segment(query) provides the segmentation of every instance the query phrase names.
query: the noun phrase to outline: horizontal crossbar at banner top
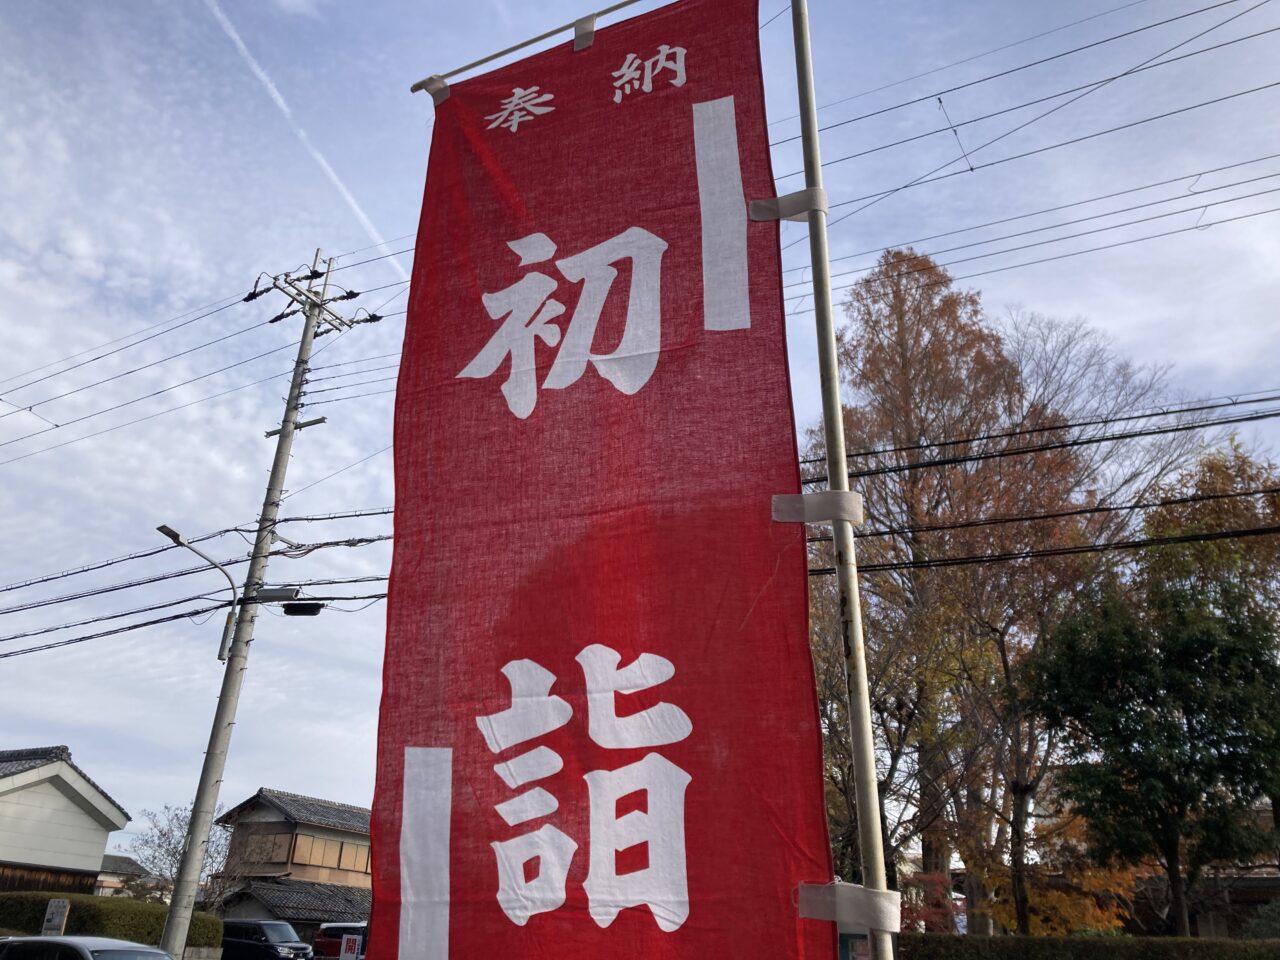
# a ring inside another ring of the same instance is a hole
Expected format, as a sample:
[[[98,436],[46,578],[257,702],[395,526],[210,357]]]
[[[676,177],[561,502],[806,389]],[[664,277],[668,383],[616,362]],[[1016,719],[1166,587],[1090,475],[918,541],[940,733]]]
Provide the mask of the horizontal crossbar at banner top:
[[[435,74],[413,84],[410,88],[410,92],[418,92],[425,89],[429,80],[437,76],[443,79],[447,79],[491,62],[567,31],[574,29],[577,23],[588,17],[597,18],[635,4],[640,0],[623,0],[610,6],[550,30],[544,33],[445,73]]]

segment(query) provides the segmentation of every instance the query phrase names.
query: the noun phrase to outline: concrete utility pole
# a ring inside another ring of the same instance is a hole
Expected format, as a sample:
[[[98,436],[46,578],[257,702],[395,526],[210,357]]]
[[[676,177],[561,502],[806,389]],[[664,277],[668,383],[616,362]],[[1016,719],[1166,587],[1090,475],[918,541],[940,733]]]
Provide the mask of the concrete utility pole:
[[[863,886],[872,891],[887,890],[869,695],[852,524],[846,520],[834,520],[833,533],[846,668],[847,707],[854,772],[859,841]],[[824,209],[811,209],[808,217],[817,341],[824,420],[828,486],[831,491],[847,491],[849,487],[836,342],[833,317],[826,214]],[[793,0],[791,7],[796,58],[806,189],[823,189],[807,4],[807,0]],[[871,938],[877,960],[892,960],[893,950],[889,933],[872,930]]]
[[[298,428],[300,401],[318,323],[322,321],[339,330],[350,325],[324,304],[332,260],[327,263],[320,295],[316,296],[313,286],[322,255],[317,251],[308,285],[304,290],[289,275],[273,280],[273,286],[302,306],[304,322],[292,379],[279,431],[273,464],[260,515],[257,532],[211,730],[160,947],[177,960],[182,960],[224,769],[258,609],[257,595],[264,582],[294,436]]]

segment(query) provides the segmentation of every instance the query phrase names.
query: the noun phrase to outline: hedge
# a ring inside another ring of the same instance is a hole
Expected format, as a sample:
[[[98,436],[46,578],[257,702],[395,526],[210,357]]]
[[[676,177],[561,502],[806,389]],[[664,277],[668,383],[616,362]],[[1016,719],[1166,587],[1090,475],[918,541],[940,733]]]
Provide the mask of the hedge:
[[[906,933],[900,935],[895,960],[1277,960],[1280,956],[1280,940],[1258,941],[1157,937],[1087,936],[1066,938],[988,937]]]
[[[149,903],[121,897],[109,897],[86,894],[64,894],[60,896],[71,902],[65,932],[69,935],[89,935],[115,938],[150,945],[159,945],[168,908],[165,904]],[[29,935],[40,933],[49,899],[59,898],[58,894],[43,892],[0,892],[0,926],[14,929]],[[195,912],[192,918],[187,940],[187,947],[220,947],[222,940],[222,921],[209,913]]]

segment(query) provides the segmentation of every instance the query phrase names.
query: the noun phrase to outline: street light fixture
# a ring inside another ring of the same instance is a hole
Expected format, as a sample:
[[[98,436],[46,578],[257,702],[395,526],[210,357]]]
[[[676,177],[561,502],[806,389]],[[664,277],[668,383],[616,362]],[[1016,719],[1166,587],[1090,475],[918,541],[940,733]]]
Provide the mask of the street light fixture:
[[[223,566],[187,541],[185,537],[169,526],[162,524],[155,529],[168,538],[176,545],[187,548],[217,569],[228,579],[232,593],[232,602],[225,622],[218,654],[219,661],[226,663],[232,638],[238,603],[238,592],[237,587],[230,574]]]

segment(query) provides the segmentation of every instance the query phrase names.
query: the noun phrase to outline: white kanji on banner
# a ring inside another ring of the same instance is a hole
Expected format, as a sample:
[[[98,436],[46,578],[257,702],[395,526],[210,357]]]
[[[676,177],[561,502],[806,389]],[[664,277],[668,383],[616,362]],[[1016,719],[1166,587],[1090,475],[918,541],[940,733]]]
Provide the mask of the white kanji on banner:
[[[624,907],[647,906],[661,931],[674,932],[686,921],[689,911],[684,822],[684,796],[691,775],[656,753],[649,753],[640,761],[613,771],[594,771],[585,775],[590,794],[590,821],[591,841],[588,876],[584,884],[588,897],[590,915],[600,927],[608,927]],[[648,847],[648,865],[643,869],[620,875],[616,871],[616,853],[643,843]],[[646,794],[646,810],[633,810],[619,818],[616,813],[619,800],[638,791]]]
[[[589,790],[590,863],[585,887],[593,920],[601,927],[609,926],[623,908],[648,906],[661,931],[677,930],[688,916],[683,794],[692,777],[660,754],[649,753],[640,761],[615,770],[596,770],[584,775]],[[575,657],[584,672],[590,740],[607,749],[662,746],[685,739],[692,731],[692,722],[681,708],[665,702],[620,718],[615,711],[615,697],[647,690],[674,677],[675,666],[664,657],[644,652],[623,668],[620,653],[604,645],[592,643]],[[558,828],[546,822],[537,829],[506,840],[492,842],[498,878],[497,902],[511,922],[523,926],[535,915],[560,908],[567,898],[566,881],[578,843]],[[530,660],[514,660],[502,667],[511,689],[511,707],[475,720],[489,750],[496,755],[565,726],[573,714],[569,703],[550,693],[556,675]],[[561,771],[563,758],[544,745],[497,764],[493,770],[513,791]],[[496,806],[497,815],[510,827],[547,817],[559,810],[558,800],[544,788],[533,787]],[[616,868],[616,852],[647,844],[648,864],[644,869],[619,875]],[[645,808],[617,817],[618,800],[636,793],[645,793]]]
[[[510,411],[523,420],[532,413],[537,401],[536,339],[560,350],[542,386],[546,389],[563,389],[577,382],[590,363],[623,394],[633,395],[646,384],[656,368],[661,344],[661,260],[668,243],[646,230],[632,226],[616,236],[582,252],[554,262],[562,278],[584,286],[561,342],[561,329],[551,322],[565,312],[565,306],[551,297],[559,282],[542,271],[531,271],[503,290],[482,294],[482,301],[491,319],[502,321],[496,333],[457,376],[461,378],[486,378],[496,372],[505,359],[510,358],[510,371],[501,389]],[[591,351],[603,307],[618,273],[615,263],[631,261],[631,276],[624,331],[616,350],[606,355]],[[557,253],[554,241],[538,232],[507,244],[520,258],[520,266],[547,262]]]
[[[686,48],[661,44],[653,57],[642,62],[634,52],[628,54],[619,70],[613,72],[614,102],[621,103],[624,96],[637,89],[645,93],[652,92],[654,77],[665,70],[672,74],[669,80],[671,86],[682,87],[686,81],[685,61]]]
[[[553,261],[562,278],[583,287],[566,328],[556,322],[566,311],[565,305],[551,295],[559,289],[559,280],[540,270],[530,271],[506,288],[480,296],[489,318],[500,322],[495,333],[456,377],[482,379],[492,376],[510,358],[509,372],[500,389],[512,414],[523,420],[532,415],[538,399],[537,340],[558,351],[541,389],[564,389],[576,383],[590,364],[619,391],[629,396],[639,392],[654,376],[661,350],[662,304],[661,267],[669,243],[644,228],[634,226],[579,253]],[[702,240],[704,328],[716,331],[749,329],[750,319],[746,257],[747,215],[742,189],[733,97],[693,103],[692,112]],[[672,86],[685,84],[685,49],[662,44],[654,57],[642,62],[632,54],[617,73],[617,99],[633,82],[643,91],[651,90],[654,75],[670,71]],[[611,354],[596,354],[592,348],[603,308],[623,261],[630,261],[630,283],[623,336]],[[545,263],[556,257],[557,244],[540,231],[507,243],[523,267]],[[546,112],[527,97],[535,88],[517,88],[511,100],[529,104],[528,110]],[[502,113],[492,115],[493,126],[507,121]],[[514,119],[524,107],[512,106]]]
[[[516,133],[520,123],[529,121],[540,115],[552,112],[555,108],[545,104],[553,98],[553,94],[540,92],[540,87],[536,85],[528,88],[515,87],[510,97],[503,101],[498,111],[484,118],[493,121],[487,129],[504,128]]]

